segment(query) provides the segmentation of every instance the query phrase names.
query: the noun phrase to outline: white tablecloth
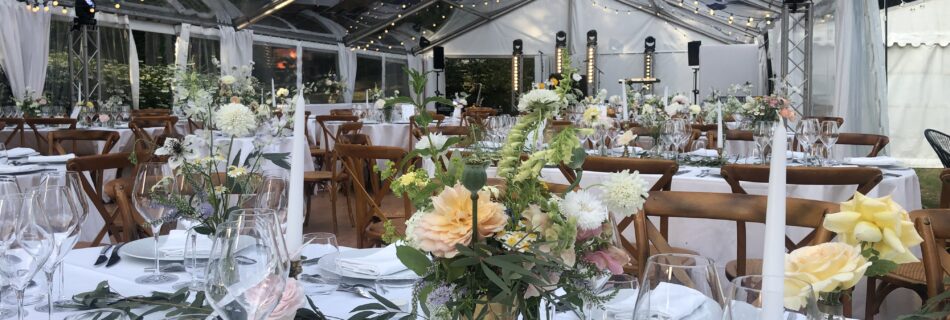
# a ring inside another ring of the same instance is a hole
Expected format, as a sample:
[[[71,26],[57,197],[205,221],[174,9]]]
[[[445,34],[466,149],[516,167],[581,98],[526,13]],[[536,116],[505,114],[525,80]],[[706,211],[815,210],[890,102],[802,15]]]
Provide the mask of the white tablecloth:
[[[110,153],[121,152],[127,152],[132,150],[132,143],[134,140],[134,134],[131,129],[125,128],[110,128],[90,127],[89,130],[96,130],[113,131],[119,133],[119,138]],[[35,149],[38,149],[36,137],[30,128],[26,127],[22,133],[24,140],[21,146],[19,137],[14,138],[6,148],[10,148],[23,146]],[[104,146],[104,142],[96,141],[81,141],[76,143],[76,151],[82,154],[99,154]],[[12,128],[8,127],[0,132],[0,142],[5,141],[12,133]],[[45,127],[36,129],[39,133],[45,135],[52,131],[62,129],[54,128]],[[163,130],[163,128],[145,128],[144,130],[151,135],[155,135]],[[49,151],[48,147],[45,143],[42,150],[36,150],[45,154]],[[67,151],[71,151],[72,143],[64,144]]]
[[[409,151],[410,146],[409,139],[409,133],[410,123],[365,123],[360,132],[367,135],[374,146],[389,146],[400,147]],[[310,124],[311,137],[315,137],[316,141],[320,141],[320,145],[332,150],[334,143],[332,140],[328,142],[324,141],[324,136],[322,130],[314,119]],[[335,135],[341,122],[326,122],[327,129]]]

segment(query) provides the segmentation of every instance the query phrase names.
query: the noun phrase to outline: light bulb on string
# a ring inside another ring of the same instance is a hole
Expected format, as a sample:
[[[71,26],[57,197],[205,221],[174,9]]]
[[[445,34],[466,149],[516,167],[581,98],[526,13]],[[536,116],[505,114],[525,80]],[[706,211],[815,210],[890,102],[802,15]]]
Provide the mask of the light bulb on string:
[[[50,7],[48,6],[44,6],[43,9],[44,12],[48,12],[50,11]]]
[[[113,6],[117,9],[120,9],[121,5],[118,3],[117,3]]]
[[[62,14],[68,14],[68,9],[64,7],[62,9]]]

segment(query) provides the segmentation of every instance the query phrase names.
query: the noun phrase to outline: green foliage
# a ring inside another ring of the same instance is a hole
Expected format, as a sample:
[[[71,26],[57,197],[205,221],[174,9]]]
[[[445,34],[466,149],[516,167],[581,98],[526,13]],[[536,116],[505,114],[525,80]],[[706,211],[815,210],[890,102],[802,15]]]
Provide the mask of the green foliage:
[[[511,58],[447,58],[445,76],[446,92],[450,95],[457,93],[465,92],[470,94],[467,100],[471,105],[475,105],[495,108],[506,114],[517,114],[517,110],[513,108],[517,101],[512,101],[511,90]],[[524,58],[524,68],[523,91],[530,90],[532,83],[539,80],[534,79],[534,58]],[[478,96],[479,84],[482,84],[480,97]],[[475,99],[481,98],[480,102]]]
[[[174,75],[171,65],[140,65],[140,100],[139,104],[140,108],[152,108],[171,109],[173,100],[170,83]]]
[[[892,261],[881,259],[879,258],[880,253],[874,249],[872,245],[868,243],[862,243],[862,247],[863,249],[861,253],[872,265],[868,267],[865,273],[865,276],[872,277],[877,277],[885,275],[897,268],[899,266]]]

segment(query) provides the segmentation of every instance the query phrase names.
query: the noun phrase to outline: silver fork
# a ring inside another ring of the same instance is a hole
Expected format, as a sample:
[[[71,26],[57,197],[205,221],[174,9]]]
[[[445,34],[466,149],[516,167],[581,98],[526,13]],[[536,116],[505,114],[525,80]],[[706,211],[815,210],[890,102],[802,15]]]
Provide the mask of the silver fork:
[[[696,177],[700,177],[700,178],[708,176],[709,174],[710,169],[708,168],[704,168],[700,171],[702,172]]]

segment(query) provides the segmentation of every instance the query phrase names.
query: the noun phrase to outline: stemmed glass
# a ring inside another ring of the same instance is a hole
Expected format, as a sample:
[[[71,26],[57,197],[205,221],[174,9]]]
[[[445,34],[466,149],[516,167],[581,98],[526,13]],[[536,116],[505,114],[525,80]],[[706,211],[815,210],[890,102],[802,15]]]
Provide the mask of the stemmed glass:
[[[680,118],[673,120],[675,127],[676,133],[676,137],[677,159],[679,158],[679,153],[686,151],[685,147],[691,137],[692,133],[691,128],[685,119]]]
[[[762,305],[764,292],[762,287],[764,280],[775,276],[750,275],[735,278],[732,282],[732,287],[725,307],[724,320],[756,319],[764,319],[765,317],[762,313]],[[811,319],[818,319],[820,314],[817,307],[817,301],[811,285],[801,280],[788,277],[781,277],[784,284],[784,292],[772,292],[783,297],[785,312],[784,319],[790,320],[806,318]]]
[[[832,153],[833,147],[836,143],[838,139],[839,135],[839,127],[837,121],[823,121],[821,124],[819,139],[824,147],[826,152],[825,156],[829,165],[834,165],[835,163],[832,157]]]
[[[758,151],[760,159],[760,164],[764,164],[766,160],[766,150],[771,142],[774,130],[773,122],[765,121],[758,121],[754,123],[753,134],[756,150]]]
[[[269,231],[276,245],[278,255],[280,259],[280,267],[284,270],[288,270],[290,266],[290,259],[293,255],[288,251],[283,234],[283,226],[286,221],[286,216],[281,221],[274,210],[265,208],[253,208],[251,209],[241,209],[232,211],[228,217],[228,222],[245,223],[259,223]]]
[[[41,210],[45,213],[49,226],[48,231],[52,234],[53,246],[52,251],[43,268],[47,283],[47,304],[38,306],[34,310],[47,312],[50,319],[54,308],[53,281],[54,275],[59,268],[64,257],[72,249],[79,237],[82,223],[85,216],[72,195],[69,187],[61,186],[41,187],[35,190],[38,202],[42,206]],[[60,290],[64,289],[60,283]]]
[[[717,273],[712,260],[698,255],[682,254],[658,254],[648,258],[641,281],[634,313],[634,319],[713,319],[720,320],[722,316],[722,307],[723,297]]]
[[[632,317],[632,311],[626,301],[635,298],[636,290],[639,284],[634,276],[623,274],[618,274],[610,277],[600,291],[600,295],[606,296],[614,294],[611,300],[604,303],[601,319],[622,319]]]
[[[321,233],[320,232],[305,235],[305,243],[310,243],[311,245],[307,247],[307,258],[311,261],[318,261],[326,256],[333,254],[337,254],[339,251],[337,240],[335,235],[331,233]],[[318,274],[316,275],[302,274],[299,279],[304,283],[308,285],[308,294],[314,294],[325,295],[333,292],[339,287],[339,280],[329,275],[324,275]],[[306,267],[309,263],[304,262],[302,266]],[[336,263],[331,264],[336,266]]]
[[[265,319],[277,305],[287,281],[287,277],[281,263],[280,251],[271,227],[267,226],[262,220],[242,220],[222,223],[218,226],[207,268],[206,290],[208,302],[218,314],[226,320]]]
[[[0,222],[0,240],[4,243],[5,251],[3,255],[4,263],[0,264],[0,271],[11,287],[15,290],[17,302],[17,318],[22,320],[27,312],[23,310],[25,290],[35,274],[41,269],[53,251],[54,243],[53,236],[49,231],[49,223],[35,192],[22,194],[4,196],[4,202],[8,201],[15,206],[17,212],[0,217],[4,221]]]
[[[165,284],[179,280],[176,275],[161,272],[159,254],[159,232],[166,219],[167,208],[160,204],[159,200],[164,197],[168,197],[172,192],[174,177],[169,167],[163,163],[152,162],[140,164],[136,177],[132,193],[133,202],[136,210],[146,221],[151,228],[154,239],[155,268],[152,274],[140,276],[134,280],[139,284]]]
[[[0,175],[0,195],[12,194],[16,194],[21,192],[19,187],[18,182],[15,176],[4,176]]]
[[[803,119],[799,124],[797,132],[797,136],[799,144],[805,154],[806,159],[805,160],[806,164],[810,162],[809,158],[812,154],[814,145],[818,140],[819,130],[819,124],[817,119]]]
[[[265,170],[262,175],[262,181],[260,186],[257,191],[255,208],[263,208],[273,210],[277,217],[277,221],[281,222],[286,221],[287,213],[289,182],[281,170]]]

